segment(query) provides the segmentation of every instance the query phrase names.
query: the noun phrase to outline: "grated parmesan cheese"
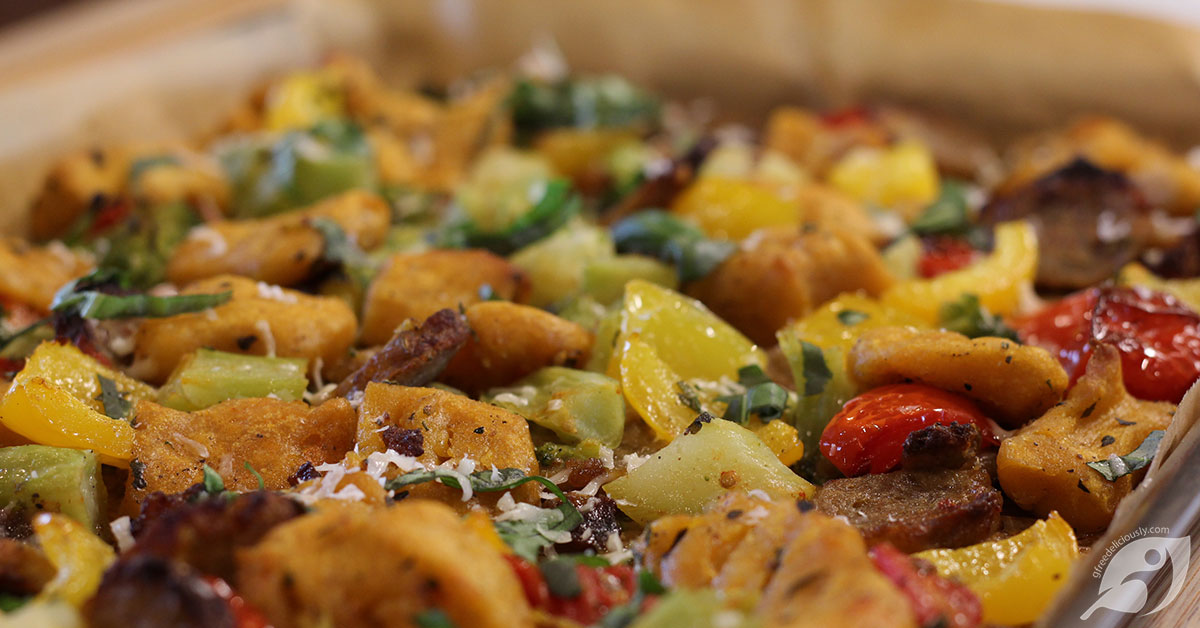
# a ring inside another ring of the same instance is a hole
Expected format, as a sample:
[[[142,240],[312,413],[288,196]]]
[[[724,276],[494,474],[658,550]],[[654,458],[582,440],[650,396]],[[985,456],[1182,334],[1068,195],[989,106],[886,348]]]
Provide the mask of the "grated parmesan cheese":
[[[131,521],[129,516],[123,516],[113,520],[110,524],[110,528],[117,543],[119,551],[123,553],[127,551],[134,546],[136,542],[131,532]]]
[[[288,303],[297,303],[295,295],[289,294],[280,286],[260,281],[256,283],[258,296],[265,299]]]
[[[622,457],[622,464],[627,471],[631,471],[637,468],[653,457],[649,455],[641,456],[635,453],[630,453]]]
[[[185,436],[178,432],[173,432],[171,435],[173,439],[186,446],[190,449],[200,458],[207,459],[209,456],[209,451],[206,446],[199,442]]]
[[[207,245],[206,254],[211,257],[217,257],[225,254],[228,249],[228,245],[224,237],[217,231],[211,227],[206,225],[202,225],[192,229],[188,235],[188,239],[198,241]]]
[[[267,350],[266,357],[276,357],[276,346],[275,339],[272,333],[269,323],[265,319],[260,319],[255,322],[254,329],[261,334]]]

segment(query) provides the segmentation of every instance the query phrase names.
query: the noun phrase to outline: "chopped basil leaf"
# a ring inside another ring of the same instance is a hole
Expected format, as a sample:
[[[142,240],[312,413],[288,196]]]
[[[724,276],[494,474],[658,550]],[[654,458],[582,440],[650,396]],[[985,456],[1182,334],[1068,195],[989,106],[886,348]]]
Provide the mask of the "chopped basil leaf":
[[[722,418],[744,425],[752,414],[764,421],[782,417],[788,402],[788,390],[770,380],[758,365],[749,365],[738,369],[739,383],[746,389],[744,393],[717,397],[717,401],[725,402],[728,406]]]
[[[684,380],[676,381],[676,386],[679,390],[677,397],[681,404],[696,412],[702,411],[702,406],[697,389],[691,384]]]
[[[803,396],[811,396],[821,394],[833,376],[826,362],[823,350],[814,344],[801,340],[804,387]]]
[[[123,420],[128,417],[132,404],[117,387],[115,381],[102,375],[97,374],[100,388],[100,395],[96,398],[103,406],[105,415],[113,419]]]
[[[640,130],[650,130],[658,126],[660,106],[657,97],[616,76],[592,77],[568,79],[548,83],[524,79],[516,81],[508,102],[519,143],[525,143],[537,133],[545,130],[564,127],[587,128],[607,127],[636,128]]]
[[[697,280],[707,275],[735,251],[736,243],[722,240],[709,240],[699,228],[662,210],[648,210],[640,212],[622,220],[612,227],[612,233],[618,252],[648,255],[674,265],[682,282]]]
[[[443,610],[434,608],[426,610],[416,615],[413,619],[415,625],[419,628],[457,628],[455,624]]]
[[[1158,451],[1161,441],[1165,434],[1165,430],[1153,430],[1136,449],[1124,456],[1111,455],[1108,459],[1085,463],[1090,467],[1098,472],[1108,481],[1114,481],[1126,475],[1149,465]]]
[[[46,317],[23,328],[7,334],[0,331],[0,358],[12,360],[17,360],[27,357],[43,341],[53,339],[55,335],[51,322],[51,317]]]
[[[344,266],[352,264],[360,265],[366,263],[366,255],[352,240],[345,232],[339,223],[326,217],[318,217],[309,221],[309,225],[320,233],[324,241],[321,257],[324,261],[337,266]]]
[[[50,308],[57,315],[96,319],[147,317],[166,317],[186,313],[200,311],[223,304],[232,297],[232,291],[227,291],[217,294],[202,294],[167,296],[162,297],[139,293],[127,294],[112,294],[101,290],[125,291],[127,283],[123,276],[111,270],[98,270],[89,275],[75,280],[65,285],[56,293]]]
[[[438,246],[449,248],[485,248],[499,255],[507,255],[549,235],[564,225],[579,212],[582,203],[578,196],[574,194],[568,181],[561,179],[555,179],[547,182],[543,193],[538,201],[507,228],[498,232],[482,232],[470,219],[462,219],[447,226],[438,236]]]
[[[511,490],[529,482],[539,482],[560,500],[560,504],[554,508],[540,509],[536,516],[527,519],[496,522],[495,527],[498,534],[517,554],[535,562],[541,549],[554,544],[551,534],[573,531],[583,520],[582,516],[558,486],[543,476],[529,476],[519,469],[506,468],[497,470],[478,471],[465,477],[475,492],[495,492]],[[452,488],[461,489],[462,474],[441,469],[423,470],[419,469],[396,477],[384,484],[386,490],[396,490],[410,485],[436,481]]]
[[[576,562],[563,558],[555,558],[543,562],[538,566],[551,594],[558,598],[571,599],[579,597],[583,592],[576,570]]]
[[[975,294],[966,293],[957,301],[943,304],[940,311],[940,324],[945,329],[963,334],[971,338],[986,337],[999,337],[1019,342],[1019,337],[1016,331],[1005,324],[1001,318],[991,313],[983,306]]]
[[[844,325],[849,326],[853,326],[866,320],[869,318],[869,314],[859,311],[850,309],[846,309],[837,313],[838,320]]]
[[[203,485],[205,492],[211,495],[219,495],[226,492],[225,484],[221,476],[206,463],[203,467]]]
[[[248,462],[250,461],[244,461],[244,467],[254,475],[257,481],[258,485],[258,490],[265,490],[265,484],[263,476]]]
[[[911,225],[911,230],[919,235],[962,234],[971,226],[966,195],[966,185],[959,181],[947,180],[942,183],[939,195]]]
[[[0,612],[7,613],[15,610],[26,604],[33,597],[24,597],[6,593],[0,593]]]

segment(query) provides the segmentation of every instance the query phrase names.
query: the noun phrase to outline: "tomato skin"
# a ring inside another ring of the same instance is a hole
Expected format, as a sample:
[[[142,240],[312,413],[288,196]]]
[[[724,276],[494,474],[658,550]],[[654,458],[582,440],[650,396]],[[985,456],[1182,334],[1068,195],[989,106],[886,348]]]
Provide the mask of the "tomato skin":
[[[1099,299],[1099,289],[1093,288],[1072,294],[1029,315],[1014,317],[1010,323],[1017,331],[1022,343],[1044,348],[1057,358],[1067,372],[1072,386],[1081,374],[1090,354],[1091,324],[1094,311]]]
[[[980,432],[982,444],[998,445],[997,431],[992,422],[968,398],[930,386],[919,384],[897,384],[872,389],[848,401],[826,426],[819,441],[819,447],[823,455],[848,477],[869,473],[886,473],[900,465],[904,440],[913,432],[931,425],[957,423],[976,425]]]
[[[937,237],[924,240],[922,254],[918,261],[917,270],[920,276],[927,279],[968,266],[978,258],[980,254],[965,241],[961,239],[948,237]]]
[[[517,556],[509,554],[505,556],[521,583],[530,606],[552,615],[588,625],[598,622],[612,609],[631,600],[637,585],[633,568],[625,565],[598,567],[576,565],[575,570],[581,590],[580,594],[573,598],[558,597],[551,592],[538,566]]]
[[[1129,393],[1140,399],[1178,403],[1191,385],[1200,375],[1200,316],[1172,295],[1139,287],[1108,286],[1073,294],[1033,314],[1012,321],[1023,342],[1048,349],[1056,356],[1070,375],[1072,384],[1081,376],[1096,342],[1110,343],[1117,347],[1121,355],[1124,384]]]
[[[930,563],[911,558],[886,542],[869,549],[869,555],[877,570],[890,580],[908,599],[920,626],[945,626],[949,628],[973,628],[979,625],[982,619],[982,605],[980,600],[968,587],[940,576]]]

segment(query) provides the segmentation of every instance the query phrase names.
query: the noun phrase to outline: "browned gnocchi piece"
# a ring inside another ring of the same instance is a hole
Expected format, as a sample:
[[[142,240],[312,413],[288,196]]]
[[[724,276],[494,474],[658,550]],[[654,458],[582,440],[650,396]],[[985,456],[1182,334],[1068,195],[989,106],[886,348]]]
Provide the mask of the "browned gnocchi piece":
[[[162,383],[184,356],[200,348],[211,348],[222,351],[258,355],[273,355],[321,360],[321,366],[332,365],[344,357],[352,344],[356,330],[356,319],[351,308],[338,298],[309,295],[241,277],[223,275],[191,283],[183,294],[209,294],[232,291],[231,301],[205,311],[147,320],[141,325],[135,337],[134,360],[129,372],[136,377],[155,383]]]
[[[0,301],[25,304],[39,311],[48,311],[55,294],[64,284],[85,274],[92,269],[92,261],[73,252],[57,241],[45,246],[35,246],[17,238],[0,238]]]
[[[534,307],[498,301],[473,304],[464,311],[472,333],[466,343],[451,360],[441,377],[443,382],[470,392],[477,392],[496,386],[509,384],[543,367],[550,366],[582,367],[589,358],[594,336],[584,327]]]
[[[345,399],[337,398],[311,408],[304,402],[288,402],[267,398],[231,399],[206,409],[188,413],[142,400],[135,408],[133,453],[134,459],[127,498],[139,503],[150,492],[179,493],[203,479],[203,468],[206,464],[220,474],[229,490],[250,491],[258,488],[258,480],[247,464],[261,475],[265,489],[278,490],[288,488],[288,477],[306,462],[316,465],[339,460],[353,446],[356,418],[354,410]]]
[[[399,452],[431,465],[449,461],[472,460],[478,469],[517,468],[529,475],[537,474],[539,469],[527,422],[521,416],[499,407],[439,389],[401,386],[373,382],[366,386],[359,411],[356,450],[362,456],[387,449],[386,434],[389,430],[419,430],[419,444]],[[438,497],[461,504],[461,493],[433,483],[411,487],[413,494]],[[514,490],[516,496],[529,500],[536,498],[538,491],[532,483]]]
[[[1110,453],[1122,457],[1137,448],[1153,430],[1165,430],[1170,424],[1175,408],[1174,404],[1138,400],[1128,394],[1123,383],[1120,357],[1116,347],[1099,343],[1094,349],[1085,372],[1061,404],[1053,407],[1014,436],[1003,441],[997,459],[999,481],[1006,494],[1019,505],[1043,517],[1056,510],[1078,531],[1102,531],[1111,520],[1118,504],[1145,474],[1143,469],[1110,481],[1085,463],[1108,459]]]
[[[797,227],[773,227],[760,230],[742,242],[740,249],[703,279],[688,285],[687,291],[758,344],[766,346],[775,345],[775,331],[841,293],[861,290],[873,296],[881,293],[894,282],[876,250],[863,236],[839,229],[822,228],[811,223]]]
[[[311,225],[315,219],[327,219],[337,224],[353,242],[365,250],[370,250],[382,243],[390,218],[390,211],[383,199],[372,193],[356,190],[327,199],[306,209],[261,219],[220,221],[194,228],[174,251],[167,265],[167,276],[174,283],[183,284],[221,274],[241,275],[274,284],[289,286],[299,283],[310,277],[315,266],[320,260],[325,241],[321,232]]]
[[[532,614],[515,573],[494,547],[482,541],[454,511],[440,503],[410,498],[390,507],[373,509],[357,504],[327,507],[274,528],[260,543],[238,554],[240,592],[278,628],[295,628],[320,625],[416,627],[415,618],[425,611],[439,608],[457,626],[484,628],[533,628]]]
[[[391,338],[395,329],[407,320],[421,321],[440,309],[469,306],[484,299],[481,288],[498,298],[520,302],[528,298],[530,283],[524,272],[504,259],[484,250],[435,250],[416,254],[398,254],[391,257],[373,281],[366,296],[363,317],[361,343],[372,345],[385,343]]]
[[[131,158],[127,151],[119,149],[92,149],[77,152],[66,156],[56,163],[47,175],[41,191],[35,201],[31,215],[31,228],[33,237],[40,240],[61,236],[90,207],[103,205],[117,196],[126,184]]]
[[[847,367],[858,384],[864,389],[902,382],[919,382],[963,395],[977,402],[987,415],[1008,429],[1018,427],[1044,413],[1061,399],[1068,385],[1068,376],[1060,364],[1043,348],[1022,345],[1002,338],[987,337],[971,339],[955,332],[924,330],[900,327],[885,327],[864,332],[848,356]]]
[[[702,515],[663,517],[648,526],[642,553],[645,565],[669,586],[691,589],[714,587],[727,599],[754,606],[765,626],[916,626],[908,600],[874,566],[868,556],[862,536],[848,524],[802,507],[791,501],[777,502],[731,491]]]

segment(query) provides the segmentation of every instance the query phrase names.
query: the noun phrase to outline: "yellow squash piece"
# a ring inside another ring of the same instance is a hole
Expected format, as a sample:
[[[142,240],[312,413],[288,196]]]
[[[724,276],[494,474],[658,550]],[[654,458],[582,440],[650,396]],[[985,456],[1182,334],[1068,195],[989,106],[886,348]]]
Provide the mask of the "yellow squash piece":
[[[670,440],[683,431],[696,417],[698,411],[681,401],[678,382],[719,382],[723,377],[736,382],[739,367],[754,364],[765,367],[765,355],[752,342],[694,300],[668,289],[643,280],[633,280],[627,284],[619,334],[609,364],[608,373],[621,382],[626,399],[661,439]]]
[[[54,578],[46,584],[39,596],[43,600],[59,599],[77,607],[93,596],[99,586],[103,573],[116,558],[114,550],[106,543],[81,524],[64,515],[53,513],[42,513],[33,518],[33,530],[44,553],[57,570]]]
[[[939,182],[936,165],[929,150],[922,145],[914,142],[901,142],[889,148],[860,147],[853,149],[832,167],[828,176],[829,184],[857,200],[889,208],[909,208],[916,210],[933,201],[938,193]]]
[[[931,324],[937,324],[942,304],[957,300],[967,293],[976,294],[983,306],[996,315],[1010,315],[1018,308],[1023,290],[1030,285],[1037,267],[1037,239],[1034,229],[1028,223],[1019,221],[999,224],[995,231],[995,243],[993,251],[988,257],[966,268],[944,274],[931,279],[905,281],[895,285],[882,295],[881,301],[886,305],[907,311]]]
[[[112,380],[123,396],[130,401],[153,399],[156,394],[153,388],[105,366],[72,345],[45,342],[37,348],[14,379],[11,389],[0,403],[0,424],[34,443],[67,448],[94,450],[103,463],[118,466],[127,467],[134,431],[128,421],[110,418],[104,414],[100,396],[99,375]]]
[[[982,602],[984,624],[1016,625],[1033,622],[1041,615],[1059,589],[1066,583],[1068,573],[1078,554],[1078,547],[1073,530],[1057,513],[1051,513],[1047,519],[1038,522],[1024,531],[1007,539],[981,543],[962,548],[929,550],[914,555],[932,563],[941,575],[959,580],[975,593]]]
[[[922,328],[929,327],[923,320],[904,310],[881,302],[859,293],[844,293],[780,332],[792,334],[823,349],[838,348],[845,354],[852,349],[858,338],[866,331],[879,328],[896,326]]]
[[[672,212],[695,222],[711,237],[724,239],[739,240],[764,227],[798,224],[800,217],[799,205],[784,200],[767,187],[750,181],[718,176],[700,178],[683,192],[670,207]]]

